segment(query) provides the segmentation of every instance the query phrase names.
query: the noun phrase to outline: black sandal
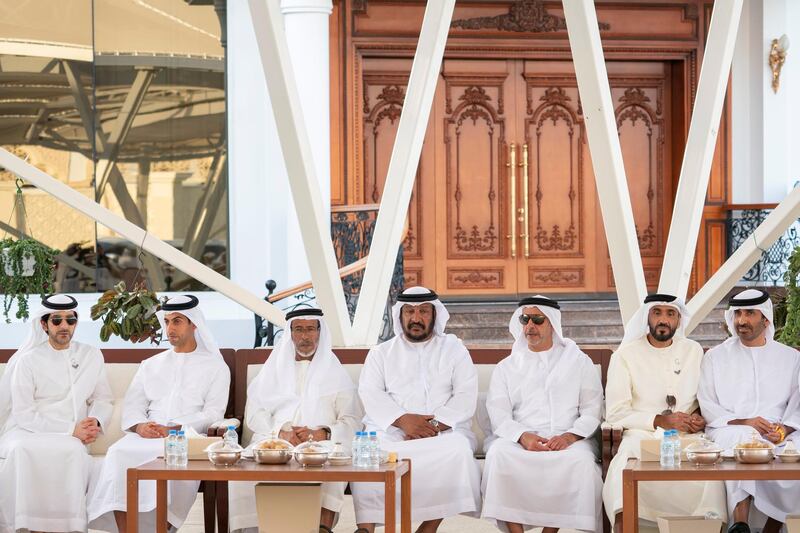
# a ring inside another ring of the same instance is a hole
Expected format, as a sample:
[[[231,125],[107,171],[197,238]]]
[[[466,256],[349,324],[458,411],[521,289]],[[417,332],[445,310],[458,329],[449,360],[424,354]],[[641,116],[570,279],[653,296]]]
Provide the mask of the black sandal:
[[[728,533],[751,533],[751,530],[746,522],[737,522],[732,525],[728,528]]]

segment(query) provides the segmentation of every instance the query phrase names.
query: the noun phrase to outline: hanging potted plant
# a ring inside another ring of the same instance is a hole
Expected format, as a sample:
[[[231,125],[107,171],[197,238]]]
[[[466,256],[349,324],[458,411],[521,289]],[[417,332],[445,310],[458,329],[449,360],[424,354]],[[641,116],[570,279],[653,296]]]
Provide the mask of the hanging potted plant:
[[[30,294],[38,294],[43,297],[53,290],[56,258],[59,252],[35,240],[27,238],[16,240],[5,238],[0,241],[0,289],[4,293],[3,312],[6,322],[10,322],[9,314],[12,304],[16,299],[17,305],[16,318],[25,320],[29,317],[28,298]]]
[[[156,294],[145,287],[143,283],[137,283],[131,291],[127,290],[125,282],[120,282],[115,287],[104,292],[95,305],[91,309],[91,320],[102,320],[103,324],[100,331],[100,341],[107,342],[112,335],[116,335],[127,341],[138,343],[149,339],[154,345],[161,341],[161,328],[156,313],[160,308]]]
[[[783,344],[795,347],[800,346],[800,288],[799,284],[800,270],[800,246],[795,248],[790,256],[785,277],[785,295],[780,299],[775,307],[774,320],[774,325],[776,329],[776,339]]]

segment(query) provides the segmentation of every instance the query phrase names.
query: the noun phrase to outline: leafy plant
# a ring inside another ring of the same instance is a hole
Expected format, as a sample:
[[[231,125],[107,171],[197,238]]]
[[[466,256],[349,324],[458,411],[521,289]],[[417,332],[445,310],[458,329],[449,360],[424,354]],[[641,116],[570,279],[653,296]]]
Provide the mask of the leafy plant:
[[[16,318],[26,320],[29,316],[28,298],[30,294],[38,294],[43,297],[54,289],[54,276],[56,257],[59,252],[35,240],[26,238],[15,241],[10,238],[5,238],[0,241],[0,289],[4,293],[3,312],[6,322],[10,323],[9,312],[13,302],[17,300],[17,309]],[[28,276],[23,275],[25,259],[35,261],[32,275]],[[7,271],[6,266],[10,267],[11,275]]]
[[[116,335],[127,341],[136,343],[148,340],[156,344],[161,341],[161,327],[156,315],[160,307],[156,294],[148,289],[142,284],[137,284],[132,291],[128,291],[124,282],[120,282],[112,289],[105,291],[91,310],[92,321],[102,319],[103,323],[100,332],[100,339],[106,343],[112,335]]]
[[[786,295],[783,302],[779,302],[776,308],[777,314],[775,321],[775,327],[780,330],[776,337],[780,342],[795,347],[800,346],[800,288],[798,285],[798,277],[800,274],[800,247],[796,247],[793,251],[789,259],[787,271],[785,275],[785,285]]]

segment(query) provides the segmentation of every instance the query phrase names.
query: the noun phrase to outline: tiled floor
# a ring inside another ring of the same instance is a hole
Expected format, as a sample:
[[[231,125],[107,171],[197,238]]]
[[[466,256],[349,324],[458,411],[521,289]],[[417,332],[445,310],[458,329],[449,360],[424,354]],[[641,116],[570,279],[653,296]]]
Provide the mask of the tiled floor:
[[[500,531],[486,521],[462,516],[457,516],[445,520],[439,529],[439,533],[494,533]],[[196,502],[187,520],[178,533],[204,533],[201,496]],[[356,530],[354,513],[351,496],[347,496],[337,527],[334,529],[335,533],[351,533]],[[640,528],[640,533],[657,533],[656,529]],[[561,533],[573,533],[572,530],[561,530]],[[377,532],[383,532],[383,528],[378,528]],[[541,530],[535,529],[534,533]]]

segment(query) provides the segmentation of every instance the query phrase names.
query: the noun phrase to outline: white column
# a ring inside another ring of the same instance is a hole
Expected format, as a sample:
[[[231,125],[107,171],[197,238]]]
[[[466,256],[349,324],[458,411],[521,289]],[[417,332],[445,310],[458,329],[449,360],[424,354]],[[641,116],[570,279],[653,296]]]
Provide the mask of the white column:
[[[271,277],[283,287],[288,287],[286,261],[286,235],[282,228],[288,215],[287,204],[290,198],[285,167],[263,75],[248,7],[245,2],[229,2],[227,7],[228,65],[228,149],[229,153],[228,176],[230,279],[257,294],[265,294],[264,282]],[[304,263],[304,254],[298,262]]]
[[[764,180],[763,193],[765,202],[780,202],[787,194],[793,182],[790,178],[790,153],[798,147],[790,143],[791,121],[790,109],[793,98],[791,84],[788,76],[792,60],[797,60],[796,50],[791,50],[782,70],[780,87],[777,93],[773,92],[771,85],[772,79],[772,72],[767,62],[771,41],[791,32],[788,19],[789,5],[798,0],[763,0],[763,33],[761,43],[761,62],[759,71],[762,75],[763,105],[763,114]],[[800,35],[794,34],[794,46],[800,45]]]
[[[291,60],[294,68],[295,79],[300,98],[308,136],[311,145],[315,168],[325,207],[326,221],[330,222],[330,77],[329,54],[329,17],[332,12],[332,0],[281,0],[281,10],[284,15],[284,22]]]
[[[763,199],[763,135],[762,104],[764,96],[763,72],[766,61],[763,51],[762,40],[762,3],[749,1],[744,3],[731,69],[732,171],[732,203],[744,204],[749,203],[761,203]]]
[[[264,283],[268,278],[276,281],[280,290],[311,279],[310,273],[288,182],[288,176],[279,141],[269,95],[267,91],[247,2],[229,2],[227,7],[228,49],[229,214],[229,226],[232,279],[258,294],[264,294]],[[330,222],[330,178],[329,39],[328,22],[332,7],[332,0],[281,0],[281,6],[293,66],[325,211],[325,220]]]
[[[800,7],[795,0],[765,0],[757,2],[745,2],[732,70],[732,181],[733,185],[732,198],[734,203],[780,202],[800,177],[800,153],[794,148],[800,140],[800,105],[792,96],[800,87],[800,66],[797,49],[800,44]],[[781,73],[779,92],[773,93],[771,86],[772,73],[767,61],[772,39],[780,38],[784,33],[794,42]]]

